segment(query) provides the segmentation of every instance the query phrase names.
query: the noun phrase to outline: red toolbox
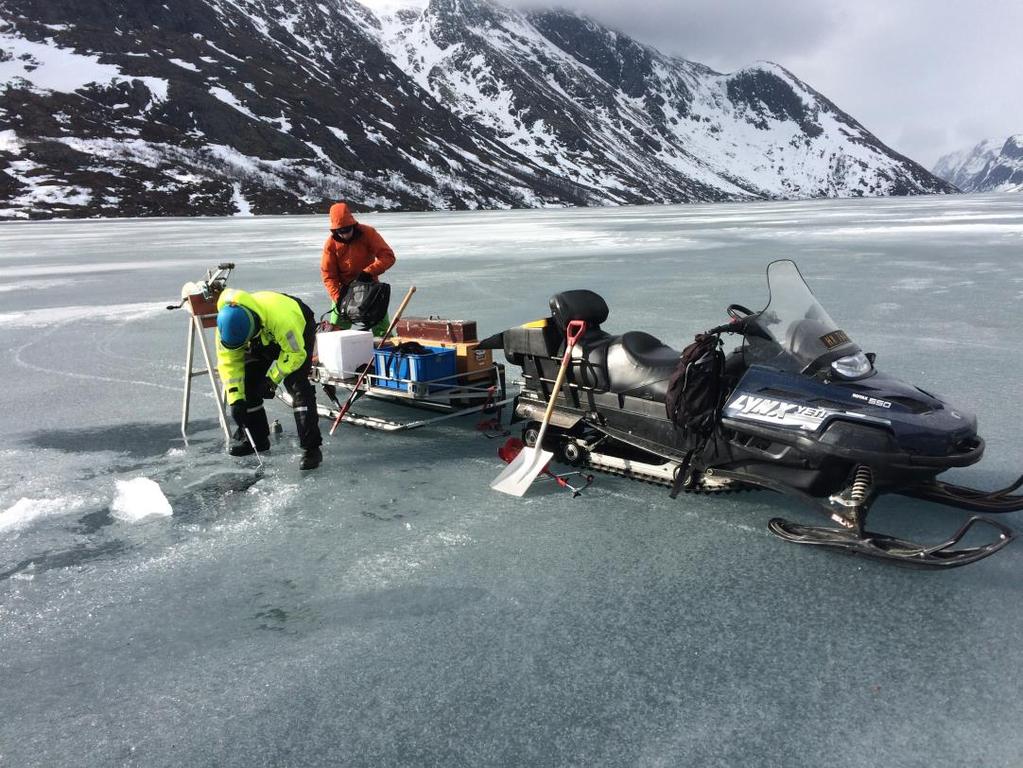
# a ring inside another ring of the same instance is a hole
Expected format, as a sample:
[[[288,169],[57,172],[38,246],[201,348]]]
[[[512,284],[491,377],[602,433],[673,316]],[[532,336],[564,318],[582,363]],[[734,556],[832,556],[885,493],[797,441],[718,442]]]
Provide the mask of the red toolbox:
[[[476,321],[454,320],[440,318],[435,316],[425,317],[417,317],[412,316],[400,318],[395,329],[396,334],[404,338],[459,343],[473,342],[477,340]]]

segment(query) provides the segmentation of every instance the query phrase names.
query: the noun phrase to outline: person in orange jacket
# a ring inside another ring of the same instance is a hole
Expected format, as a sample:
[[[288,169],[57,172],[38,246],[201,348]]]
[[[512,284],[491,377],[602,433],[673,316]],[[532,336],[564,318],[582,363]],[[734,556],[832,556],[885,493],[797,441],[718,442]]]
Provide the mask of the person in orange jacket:
[[[395,263],[394,252],[374,227],[356,222],[346,203],[338,202],[330,207],[330,235],[324,245],[321,260],[321,271],[322,279],[334,306],[330,322],[338,327],[348,327],[344,322],[339,325],[338,306],[348,286],[355,281],[377,281],[381,275]],[[374,335],[382,335],[388,324],[385,319],[379,334],[374,327]]]

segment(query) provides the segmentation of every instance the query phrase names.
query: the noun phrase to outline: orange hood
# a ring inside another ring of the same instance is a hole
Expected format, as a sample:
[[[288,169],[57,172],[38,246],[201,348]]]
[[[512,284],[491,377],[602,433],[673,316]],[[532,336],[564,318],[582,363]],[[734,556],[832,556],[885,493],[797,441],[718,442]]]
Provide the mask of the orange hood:
[[[348,205],[342,201],[331,206],[329,214],[330,218],[330,228],[333,229],[355,225],[356,221],[349,210]]]

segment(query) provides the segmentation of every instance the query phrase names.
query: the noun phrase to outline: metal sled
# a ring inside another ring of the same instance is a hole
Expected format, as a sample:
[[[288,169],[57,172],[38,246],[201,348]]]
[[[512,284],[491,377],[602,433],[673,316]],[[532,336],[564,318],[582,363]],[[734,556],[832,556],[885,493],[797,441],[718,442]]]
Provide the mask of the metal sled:
[[[373,373],[367,374],[358,388],[361,399],[433,412],[438,415],[428,417],[402,420],[386,416],[349,411],[345,414],[343,422],[383,432],[407,431],[472,414],[498,410],[513,399],[507,396],[504,366],[495,362],[490,368],[475,374],[472,380],[466,382],[466,373],[423,381],[379,376]],[[323,386],[330,398],[330,389],[344,389],[350,393],[355,385],[355,377],[343,377],[318,364],[312,367],[310,380]],[[339,399],[335,396],[331,405],[317,404],[319,416],[334,420],[340,411]],[[291,398],[287,392],[283,392],[277,397],[290,406]]]

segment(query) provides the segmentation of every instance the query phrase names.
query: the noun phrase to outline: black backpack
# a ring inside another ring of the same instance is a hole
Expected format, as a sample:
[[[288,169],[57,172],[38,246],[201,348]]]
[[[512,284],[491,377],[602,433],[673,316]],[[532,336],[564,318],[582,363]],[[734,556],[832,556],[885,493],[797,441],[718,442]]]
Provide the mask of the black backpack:
[[[356,282],[350,284],[339,305],[338,310],[340,318],[349,322],[357,329],[370,330],[386,316],[390,298],[390,284],[379,282]]]
[[[665,403],[667,416],[688,442],[693,443],[709,436],[713,430],[721,404],[724,358],[718,334],[696,334],[695,340],[683,350],[677,368],[670,378]]]

